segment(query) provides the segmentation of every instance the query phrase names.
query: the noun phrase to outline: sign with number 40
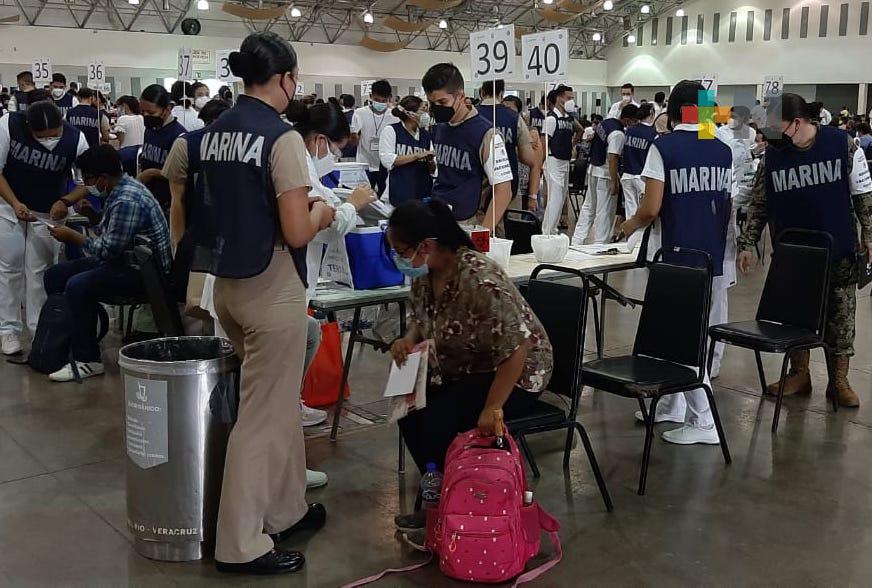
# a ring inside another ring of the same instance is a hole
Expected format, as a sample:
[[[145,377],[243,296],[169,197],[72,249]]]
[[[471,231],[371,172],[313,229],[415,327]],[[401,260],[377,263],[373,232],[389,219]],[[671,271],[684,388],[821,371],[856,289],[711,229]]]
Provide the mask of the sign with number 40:
[[[522,64],[523,82],[564,81],[567,76],[567,65],[569,57],[568,44],[568,32],[564,29],[522,36]]]

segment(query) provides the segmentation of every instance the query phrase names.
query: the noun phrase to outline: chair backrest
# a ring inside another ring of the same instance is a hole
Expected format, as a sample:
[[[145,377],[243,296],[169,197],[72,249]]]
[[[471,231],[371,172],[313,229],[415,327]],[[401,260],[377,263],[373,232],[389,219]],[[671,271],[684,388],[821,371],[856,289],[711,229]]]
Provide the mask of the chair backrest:
[[[832,239],[828,234],[809,231],[787,230],[778,236],[772,257],[772,261],[757,310],[757,319],[807,328],[821,333],[824,327],[830,276]]]
[[[583,357],[587,312],[588,284],[581,273],[570,269],[557,266],[540,265],[536,268],[532,274],[526,290],[526,298],[531,308],[542,324],[552,345],[554,366],[548,390],[572,399],[571,415],[575,414],[578,398],[581,392],[580,373]],[[536,278],[542,269],[552,269],[581,278],[582,284],[572,282]]]
[[[648,356],[698,368],[703,373],[705,350],[711,300],[712,274],[710,258],[706,267],[692,267],[658,261],[661,252],[657,252],[654,263],[649,267],[649,276],[640,319],[636,335],[633,354]]]
[[[513,241],[511,255],[532,253],[531,236],[541,234],[541,223],[536,215],[528,211],[510,209],[506,211],[504,219],[504,225],[506,238]]]
[[[164,336],[173,337],[184,336],[184,330],[177,304],[169,288],[166,277],[146,240],[139,239],[134,248],[134,254],[156,325]]]

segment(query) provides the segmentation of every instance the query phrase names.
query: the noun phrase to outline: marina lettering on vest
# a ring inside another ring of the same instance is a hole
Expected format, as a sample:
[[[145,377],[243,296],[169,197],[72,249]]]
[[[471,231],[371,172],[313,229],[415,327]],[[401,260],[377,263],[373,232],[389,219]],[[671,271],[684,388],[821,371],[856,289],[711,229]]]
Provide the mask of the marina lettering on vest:
[[[561,130],[573,130],[574,126],[572,120],[563,119],[558,117],[556,120],[557,126],[556,124],[556,129]],[[604,135],[602,139],[605,139]]]
[[[67,161],[65,157],[36,149],[23,144],[13,139],[10,142],[10,153],[15,159],[33,167],[49,171],[56,172],[62,171],[65,168]]]
[[[513,144],[515,141],[515,129],[504,127],[499,127],[498,129],[503,136],[507,144]]]
[[[625,147],[631,147],[641,149],[647,149],[649,145],[649,141],[645,137],[635,136],[628,136],[625,143]]]
[[[96,128],[98,127],[98,123],[97,119],[93,117],[83,116],[73,116],[68,118],[68,123],[76,127],[87,127]]]
[[[460,170],[468,171],[472,171],[469,153],[449,145],[436,144],[434,148],[436,152],[438,164]]]
[[[161,165],[164,163],[168,154],[168,151],[152,144],[143,144],[142,149],[141,158],[145,160],[151,161]]]
[[[262,167],[262,160],[264,141],[264,137],[242,132],[215,132],[204,134],[201,144],[201,159],[204,161],[254,163],[257,167]]]
[[[396,153],[401,156],[414,154],[416,153],[420,153],[425,150],[421,148],[399,143],[396,146]]]
[[[771,175],[775,192],[782,192],[786,190],[793,190],[818,185],[833,183],[842,179],[842,168],[841,161],[837,159],[822,161],[774,171]]]
[[[691,167],[670,170],[670,190],[672,194],[695,192],[729,191],[731,187],[732,177],[731,168],[713,167]]]

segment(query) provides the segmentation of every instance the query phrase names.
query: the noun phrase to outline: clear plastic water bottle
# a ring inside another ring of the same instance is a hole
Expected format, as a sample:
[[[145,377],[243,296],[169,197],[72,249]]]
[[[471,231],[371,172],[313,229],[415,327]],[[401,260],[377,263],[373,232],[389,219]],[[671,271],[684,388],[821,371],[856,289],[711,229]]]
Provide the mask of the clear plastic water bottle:
[[[441,472],[438,471],[436,464],[431,462],[427,464],[427,470],[421,479],[420,486],[422,498],[425,508],[434,506],[438,504],[440,498],[442,481],[443,477]]]

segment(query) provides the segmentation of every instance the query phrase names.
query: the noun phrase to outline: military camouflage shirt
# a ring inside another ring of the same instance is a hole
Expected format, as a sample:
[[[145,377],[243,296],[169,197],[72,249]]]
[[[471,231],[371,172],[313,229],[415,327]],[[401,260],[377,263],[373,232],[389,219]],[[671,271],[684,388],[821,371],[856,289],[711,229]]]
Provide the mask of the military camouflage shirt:
[[[549,382],[553,367],[552,347],[543,327],[515,286],[499,266],[481,253],[461,247],[457,254],[457,265],[440,296],[436,299],[430,278],[426,276],[413,281],[411,292],[411,319],[422,339],[432,339],[435,343],[435,351],[429,372],[431,385],[440,385],[444,379],[455,379],[465,375],[493,372],[523,344],[529,340],[529,349],[523,372],[516,386],[530,392],[542,392]]]

